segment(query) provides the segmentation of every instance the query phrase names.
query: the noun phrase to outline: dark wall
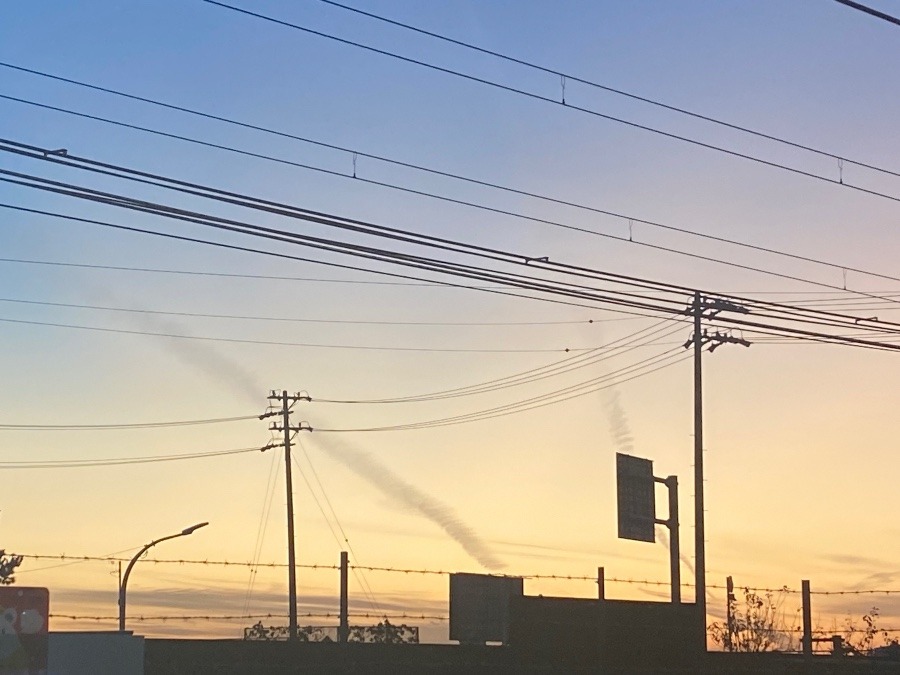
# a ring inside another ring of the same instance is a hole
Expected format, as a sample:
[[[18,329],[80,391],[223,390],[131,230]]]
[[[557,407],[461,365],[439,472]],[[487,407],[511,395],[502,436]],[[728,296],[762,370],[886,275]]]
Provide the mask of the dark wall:
[[[695,605],[667,603],[523,596],[512,600],[509,646],[520,651],[548,656],[558,662],[572,665],[642,663],[654,664],[695,663],[705,650],[705,637]]]
[[[593,653],[595,661],[561,653],[556,647],[543,654],[535,650],[500,647],[450,645],[401,645],[269,642],[233,640],[160,640],[146,639],[145,644],[145,675],[279,675],[291,673],[389,673],[393,674],[450,673],[502,675],[508,673],[690,673],[694,675],[729,673],[765,673],[769,675],[815,673],[899,673],[900,664],[867,659],[820,656],[807,660],[798,655],[764,654],[697,654],[689,661],[648,662],[646,655],[613,656],[587,651],[583,645],[570,647],[580,654]]]
[[[489,673],[547,672],[547,664],[543,662],[530,666],[523,666],[512,658],[514,654],[502,648],[482,646],[300,643],[229,640],[146,640],[145,645],[145,675],[238,675],[305,673]]]

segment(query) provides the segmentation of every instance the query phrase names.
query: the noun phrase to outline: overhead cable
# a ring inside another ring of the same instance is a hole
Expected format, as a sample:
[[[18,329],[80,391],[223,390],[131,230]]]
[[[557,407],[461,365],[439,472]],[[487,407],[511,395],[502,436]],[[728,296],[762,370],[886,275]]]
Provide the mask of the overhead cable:
[[[654,325],[613,341],[604,346],[542,366],[506,376],[471,385],[411,396],[374,399],[335,399],[312,397],[313,403],[368,404],[425,402],[485,393],[522,385],[582,369],[641,347],[649,346],[681,329],[672,329],[672,320],[665,320]],[[665,335],[658,335],[664,331]]]
[[[61,308],[84,309],[108,312],[146,314],[169,316],[270,322],[302,323],[348,325],[362,325],[428,327],[514,327],[570,325],[590,325],[603,319],[528,321],[425,321],[339,319],[330,319],[229,314],[133,308],[33,300],[17,298],[0,298],[0,303],[6,303]]]
[[[489,49],[416,26],[331,0],[318,0],[323,3],[414,32],[493,57],[574,82],[699,120],[825,157],[885,174],[900,177],[899,172],[800,143],[734,123],[726,121],[607,85],[566,72]],[[900,20],[862,5],[851,0],[836,0],[843,4],[862,10],[884,19],[900,24]]]
[[[675,140],[749,161],[764,166],[777,169],[856,191],[865,194],[899,202],[900,197],[849,183],[842,178],[836,179],[735,150],[604,113],[506,84],[438,65],[338,36],[215,0],[203,0],[203,1],[238,13],[366,51],[384,56],[501,90],[575,111]]]
[[[208,142],[192,137],[172,133],[11,96],[0,94],[0,98],[156,135],[320,173],[439,200],[480,210],[605,238],[665,252],[791,280],[798,280],[838,289],[837,285],[823,284],[770,270],[743,265],[736,262],[643,241],[632,236],[625,237],[545,218],[530,216],[524,213],[489,206],[482,203],[449,197],[437,193],[368,178],[355,171],[352,174],[240,149],[233,146]],[[447,172],[300,137],[291,137],[297,140],[388,163],[544,201],[616,218],[631,225],[638,224],[756,251],[822,266],[832,269],[896,281],[900,278],[882,273],[736,240],[595,207]]]
[[[210,227],[224,231],[250,235],[282,243],[292,243],[327,251],[475,280],[502,283],[515,289],[668,315],[675,307],[684,307],[684,295],[694,292],[686,287],[549,260],[400,229],[321,213],[124,168],[79,158],[47,157],[48,153],[20,143],[7,142],[7,146],[0,149],[35,158],[84,168],[81,163],[111,167],[102,169],[92,166],[88,170],[127,178],[279,215],[335,227],[346,232],[435,249],[441,252],[465,255],[487,262],[476,265],[320,237],[315,237],[182,209],[7,170],[0,170],[1,181]],[[732,300],[765,305],[767,312],[779,314],[778,320],[832,325],[861,331],[888,330],[900,325],[870,317],[861,317],[731,296]],[[826,339],[862,346],[895,349],[894,345],[876,343],[862,339],[847,339],[824,335]],[[724,315],[720,320],[733,325],[774,329],[773,325],[743,320]],[[486,268],[484,264],[512,265],[524,271],[515,273]],[[784,334],[818,338],[818,333],[790,328]],[[669,295],[647,300],[646,290],[668,291]],[[573,282],[571,278],[615,285],[602,287]]]
[[[454,416],[408,423],[375,427],[347,428],[314,428],[313,432],[336,433],[346,433],[404,431],[450,426],[496,418],[533,410],[579,398],[651,374],[692,358],[691,354],[686,354],[679,348],[675,348],[613,372],[551,392],[503,405]]]
[[[96,430],[114,430],[163,428],[204,425],[252,420],[258,420],[258,415],[232,417],[162,422],[115,423],[105,424],[18,424],[0,423],[0,430],[57,431]]]
[[[835,0],[839,3],[852,8],[863,12],[875,17],[900,26],[900,18],[893,16],[852,0]]]
[[[321,257],[303,257],[282,252],[255,248],[201,238],[182,235],[76,216],[64,213],[32,208],[5,203],[0,203],[0,207],[12,210],[135,233],[232,250],[257,254],[276,258],[313,264],[356,272],[361,272],[393,278],[414,280],[436,286],[473,290],[503,296],[524,298],[585,309],[597,309],[596,305],[557,298],[536,296],[509,290],[507,286],[487,286],[449,281],[445,279],[433,279],[425,276],[399,273],[376,268],[345,264],[322,259]],[[627,315],[636,318],[652,316],[646,312],[607,308],[606,311]]]
[[[552,262],[548,259],[473,245],[443,237],[432,236],[355,219],[343,218],[286,204],[114,165],[68,154],[60,156],[39,147],[8,140],[0,140],[0,150],[48,162],[70,166],[96,173],[114,176],[261,211],[331,226],[344,230],[455,252],[463,252],[485,258],[542,268],[562,268],[566,273],[641,286],[646,289],[673,290],[691,293],[691,289],[673,284],[643,280],[634,276],[598,272],[589,268]],[[82,197],[110,204],[154,212],[158,205],[84,188],[75,188],[86,193]],[[234,231],[236,225],[266,234],[269,238],[292,236],[284,231],[249,225],[232,220],[218,218],[216,227]],[[199,214],[166,206],[164,215],[191,219]],[[840,290],[846,289],[778,273],[773,274],[784,278],[812,283]],[[356,246],[355,250],[372,254],[387,255],[384,250]],[[859,295],[891,302],[896,300],[859,291],[850,291]],[[65,186],[59,182],[29,176],[47,186]],[[322,247],[324,240],[304,236],[302,240]],[[48,190],[79,196],[70,190],[43,187]],[[21,177],[26,174],[0,170],[0,174]],[[418,257],[406,256],[407,264],[423,260]],[[757,268],[734,264],[741,268],[762,271]]]
[[[85,468],[90,467],[132,465],[209,458],[257,452],[261,450],[258,446],[238,449],[195,453],[133,457],[82,459],[44,460],[0,461],[0,470]]]

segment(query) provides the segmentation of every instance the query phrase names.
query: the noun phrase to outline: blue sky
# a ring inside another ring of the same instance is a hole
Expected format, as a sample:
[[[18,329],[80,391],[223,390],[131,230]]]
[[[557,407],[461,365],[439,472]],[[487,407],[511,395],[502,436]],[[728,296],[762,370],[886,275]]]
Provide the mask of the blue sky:
[[[324,345],[299,347],[195,341],[12,323],[3,325],[3,420],[6,424],[140,422],[252,415],[264,410],[268,388],[309,391],[314,398],[381,398],[445,390],[534,368],[564,357],[563,348],[599,347],[654,323],[628,316],[446,288],[355,283],[383,277],[205,247],[2,210],[0,236],[4,259],[133,268],[121,271],[0,261],[0,318],[136,331]],[[0,60],[355,150],[747,243],[891,275],[898,255],[897,202],[761,165],[270,24],[202,2],[96,2],[63,5],[47,2],[15,3],[0,10]],[[834,3],[734,2],[352,2],[353,6],[702,114],[896,170],[898,89],[893,74],[900,47],[895,27]],[[896,559],[898,531],[887,516],[897,509],[892,403],[898,367],[894,355],[835,346],[762,345],[718,350],[706,363],[708,558],[711,583],[733,573],[747,583],[778,587],[810,576],[824,587],[847,588]],[[614,447],[603,392],[529,413],[447,428],[341,437],[451,508],[504,558],[509,573],[589,574],[601,564],[618,577],[666,579],[664,549],[615,539]],[[317,210],[620,273],[753,296],[823,301],[825,289],[536,223],[1,100],[2,137]],[[245,560],[253,559],[273,464],[267,455],[249,455],[134,467],[6,472],[2,546],[27,553],[100,554],[125,549],[202,519],[212,526],[169,547],[187,558]],[[471,570],[481,568],[438,527],[334,458],[341,447],[315,433],[302,440],[362,565]],[[354,156],[0,67],[0,93],[350,174]],[[561,96],[560,80],[311,0],[300,3],[253,2],[254,11],[550,97]],[[683,551],[692,555],[690,363],[686,362],[617,388],[639,454],[682,480]],[[0,432],[7,460],[137,456],[257,446],[269,438],[264,422],[158,431]],[[815,157],[567,81],[566,102],[832,178],[840,175],[836,160]],[[356,175],[627,238],[627,221],[495,191],[357,156]],[[354,428],[429,419],[502,405],[520,396],[507,392],[458,401],[385,407],[306,404],[297,413],[315,427]],[[633,238],[840,287],[842,272],[634,224]],[[197,236],[203,229],[0,184],[0,202]],[[246,594],[247,574],[149,566],[134,578],[135,593],[178,598],[198,589]],[[72,597],[116,588],[102,563],[22,574],[65,598],[70,613],[114,613],[114,605],[79,605]],[[242,218],[248,213],[118,181],[55,168],[3,153],[0,166]],[[297,481],[301,563],[332,563],[339,550],[305,485]],[[13,303],[9,299],[162,311],[371,323],[320,324],[137,314]],[[374,591],[439,604],[447,592],[440,579],[370,578]],[[278,482],[260,559],[284,559],[283,486]],[[898,180],[845,164],[845,182],[900,196]],[[688,326],[657,344],[597,367],[610,371],[687,339]],[[849,273],[850,289],[896,293],[896,282]],[[582,322],[578,324],[411,326],[401,322],[493,322]],[[534,351],[426,352],[343,349],[336,346]],[[590,595],[592,586],[532,585],[526,591]],[[278,572],[260,572],[265,592],[282,593],[284,581]],[[196,628],[200,634],[232,634],[241,622]],[[231,277],[137,271],[133,267],[242,275]],[[301,589],[325,594],[331,582],[317,578]],[[884,301],[871,311],[888,320],[897,312]],[[327,228],[290,223],[298,231],[323,236]],[[287,227],[285,220],[255,214],[255,222]],[[538,382],[526,393],[538,396],[552,385]],[[166,634],[167,625],[148,625],[148,634]],[[841,562],[850,550],[868,562]]]

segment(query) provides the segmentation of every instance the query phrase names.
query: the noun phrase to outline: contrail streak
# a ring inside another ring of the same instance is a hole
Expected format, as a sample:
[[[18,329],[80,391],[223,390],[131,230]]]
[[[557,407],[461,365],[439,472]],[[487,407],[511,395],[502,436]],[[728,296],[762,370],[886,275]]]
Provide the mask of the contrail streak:
[[[247,370],[234,360],[224,356],[210,345],[197,343],[193,341],[174,338],[159,338],[154,342],[159,348],[168,352],[183,363],[203,372],[208,378],[227,386],[233,393],[258,406],[268,390]],[[164,319],[148,314],[135,314],[130,317],[131,323],[146,331],[190,334],[185,326],[175,321]],[[115,299],[115,294],[108,289],[102,289],[102,295]]]
[[[669,552],[670,549],[670,537],[667,529],[662,526],[657,526],[655,529],[655,536],[658,543],[662,543]],[[690,558],[683,553],[680,553],[680,560],[687,568],[691,575],[695,575],[695,568]]]
[[[618,390],[612,389],[608,394],[606,402],[607,416],[610,428],[610,433],[617,450],[624,454],[631,454],[633,450],[634,440],[630,430],[629,424],[620,400]]]
[[[493,553],[485,542],[467,525],[461,520],[452,507],[429,495],[407,482],[370,454],[330,438],[324,440],[319,436],[319,446],[333,458],[339,461],[356,474],[376,487],[389,497],[396,499],[406,506],[416,511],[439,526],[482,566],[490,570],[499,570],[506,566]]]

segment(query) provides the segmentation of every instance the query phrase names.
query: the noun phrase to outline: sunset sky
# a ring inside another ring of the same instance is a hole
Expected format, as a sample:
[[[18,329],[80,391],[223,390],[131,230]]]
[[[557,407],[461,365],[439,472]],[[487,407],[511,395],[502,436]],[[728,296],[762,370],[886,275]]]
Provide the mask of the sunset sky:
[[[269,440],[268,391],[304,392],[314,400],[295,404],[292,421],[313,427],[296,438],[294,484],[300,615],[336,613],[338,578],[333,568],[349,541],[352,562],[363,567],[593,578],[600,565],[611,578],[663,584],[608,582],[607,597],[665,600],[669,572],[666,546],[617,539],[615,452],[652,458],[656,476],[679,476],[683,581],[693,582],[693,396],[688,317],[556,303],[495,293],[496,284],[469,289],[339,267],[414,274],[399,267],[258,239],[0,182],[1,448],[0,548],[28,556],[16,583],[49,587],[53,630],[115,628],[116,562],[61,560],[52,556],[129,557],[149,541],[205,520],[211,524],[187,538],[161,543],[148,559],[286,563],[284,464],[281,448],[257,453]],[[543,73],[317,0],[234,0],[233,4],[308,29],[306,33],[202,1],[36,1],[0,7],[0,125],[3,139],[342,217],[683,287],[897,322],[900,194],[898,27],[832,2],[476,1],[346,0],[346,5],[546,67]],[[819,591],[900,590],[900,463],[895,426],[900,354],[746,335],[753,346],[727,345],[704,357],[708,584],[798,589],[803,578]],[[213,616],[128,624],[147,636],[235,637],[260,614],[287,615],[285,568],[147,562],[138,564],[129,583],[129,616]],[[371,238],[2,152],[0,168],[304,234],[375,246]],[[358,615],[447,617],[447,575],[358,570],[351,580],[351,611]],[[899,595],[865,594],[814,596],[813,619],[825,631],[878,606],[883,627],[900,629]],[[389,431],[342,431],[406,425],[496,408],[589,381],[583,395],[548,406],[456,425]],[[430,401],[372,403],[477,385],[556,364],[582,366],[519,386]],[[314,259],[306,262],[115,229],[11,208],[32,209]],[[816,154],[576,82],[573,76],[825,152]],[[144,458],[241,449],[247,452],[127,465],[22,468],[15,464]],[[524,583],[528,594],[594,597],[594,581],[535,578]],[[245,123],[241,126],[47,77],[25,69]],[[464,74],[468,79],[315,35],[310,29]],[[71,429],[75,427],[224,419],[237,421],[157,428]],[[446,620],[396,618],[425,628],[426,639],[446,639]],[[725,592],[709,588],[709,621],[722,618]],[[169,134],[154,134],[35,105],[50,106]],[[519,190],[502,191],[400,163]],[[648,225],[644,220],[719,238],[714,240]],[[783,605],[790,620],[800,599],[789,593]],[[874,339],[900,342],[888,327]]]

